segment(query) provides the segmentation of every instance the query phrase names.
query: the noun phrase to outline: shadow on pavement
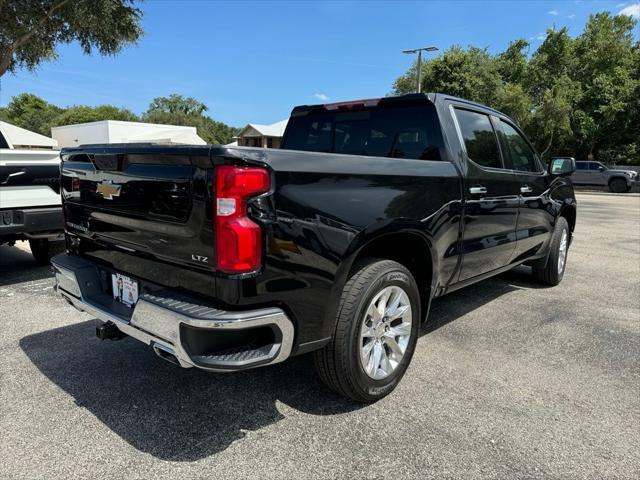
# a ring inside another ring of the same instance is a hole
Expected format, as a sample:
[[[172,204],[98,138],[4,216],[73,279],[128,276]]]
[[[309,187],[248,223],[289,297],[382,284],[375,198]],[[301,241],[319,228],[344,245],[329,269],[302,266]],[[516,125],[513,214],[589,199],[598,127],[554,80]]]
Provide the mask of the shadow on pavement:
[[[459,318],[481,306],[503,295],[518,289],[539,289],[548,287],[535,282],[532,277],[530,267],[520,266],[499,275],[482,281],[433,300],[428,321],[423,324],[421,331],[421,335],[427,334],[434,331]]]
[[[316,380],[309,357],[295,357],[284,363],[259,369],[229,374],[215,374],[193,369],[185,370],[158,359],[151,349],[130,338],[115,342],[101,342],[95,338],[95,321],[87,321],[28,336],[20,340],[20,347],[43,374],[74,398],[77,405],[87,409],[109,428],[137,449],[164,460],[181,461],[194,461],[224,450],[234,441],[243,437],[245,431],[254,431],[284,419],[277,406],[278,401],[300,411],[316,415],[328,415],[348,412],[362,407],[330,392]]]
[[[3,286],[25,282],[39,280],[45,278],[52,277],[51,267],[39,265],[35,260],[29,251],[23,250],[15,246],[11,247],[6,245],[0,245],[0,286]]]
[[[315,377],[309,356],[295,357],[284,363],[260,369],[230,374],[213,374],[194,369],[183,370],[157,358],[150,349],[131,339],[114,342],[99,342],[94,336],[95,321],[88,321],[24,337],[20,342],[21,348],[43,374],[75,399],[76,404],[88,410],[132,446],[161,459],[177,461],[194,461],[224,450],[234,441],[243,437],[245,431],[254,431],[284,419],[278,408],[278,401],[306,414],[329,415],[349,412],[362,407],[330,392]],[[458,318],[473,309],[521,286],[531,287],[526,273],[517,270],[434,301],[430,323],[426,324],[422,333],[426,334]]]

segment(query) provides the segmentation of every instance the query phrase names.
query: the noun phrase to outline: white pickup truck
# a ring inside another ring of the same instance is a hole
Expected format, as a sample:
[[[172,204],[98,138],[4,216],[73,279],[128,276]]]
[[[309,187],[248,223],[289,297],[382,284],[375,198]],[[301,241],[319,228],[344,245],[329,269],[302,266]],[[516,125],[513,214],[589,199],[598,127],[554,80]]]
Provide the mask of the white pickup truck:
[[[56,141],[48,137],[0,121],[0,244],[14,245],[18,240],[28,240],[34,257],[39,263],[48,264],[50,257],[64,249],[63,222],[60,194],[59,177],[60,159]]]

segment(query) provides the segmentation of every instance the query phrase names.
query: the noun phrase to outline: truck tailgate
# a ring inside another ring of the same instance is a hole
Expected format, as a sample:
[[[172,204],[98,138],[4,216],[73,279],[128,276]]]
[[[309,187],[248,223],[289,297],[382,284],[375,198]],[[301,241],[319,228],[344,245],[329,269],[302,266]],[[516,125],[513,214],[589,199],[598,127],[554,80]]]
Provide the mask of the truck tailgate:
[[[133,145],[109,145],[63,150],[62,155],[62,176],[61,180],[66,228],[71,237],[77,237],[81,254],[99,259],[114,269],[166,286],[175,286],[189,276],[188,271],[210,271],[214,243],[212,223],[212,178],[213,168],[209,154],[210,146],[192,147]],[[185,275],[176,275],[176,266],[183,268]]]

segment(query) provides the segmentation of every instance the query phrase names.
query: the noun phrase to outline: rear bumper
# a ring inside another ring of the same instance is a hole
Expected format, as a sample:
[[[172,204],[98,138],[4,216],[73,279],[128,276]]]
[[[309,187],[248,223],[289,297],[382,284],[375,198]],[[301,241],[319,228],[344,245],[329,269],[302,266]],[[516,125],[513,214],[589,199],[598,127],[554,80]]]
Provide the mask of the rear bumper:
[[[123,306],[100,288],[104,282],[97,264],[76,256],[63,254],[52,258],[52,264],[55,275],[56,291],[76,308],[114,326],[121,332],[151,346],[158,355],[185,368],[194,367],[214,371],[228,371],[241,370],[280,362],[288,358],[291,353],[294,335],[293,323],[280,308],[268,308],[238,312],[215,309],[195,300],[180,297],[174,292],[164,290],[152,293],[141,292],[137,304],[131,309]]]
[[[17,209],[0,210],[0,235],[36,234],[40,232],[63,232],[63,218],[62,207],[58,207]]]

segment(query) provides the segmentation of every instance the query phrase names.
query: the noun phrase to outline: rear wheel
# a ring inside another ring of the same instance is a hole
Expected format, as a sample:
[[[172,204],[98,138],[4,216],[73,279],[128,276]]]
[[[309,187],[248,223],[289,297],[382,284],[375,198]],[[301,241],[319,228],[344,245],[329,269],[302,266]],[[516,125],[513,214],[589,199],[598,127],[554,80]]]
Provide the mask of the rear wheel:
[[[625,180],[620,178],[613,178],[609,183],[609,188],[611,192],[618,193],[623,193],[627,191],[628,190],[627,185]]]
[[[550,245],[550,252],[545,265],[534,264],[532,268],[533,277],[539,282],[547,285],[554,286],[559,284],[562,280],[565,271],[569,244],[569,235],[570,235],[568,223],[564,217],[558,217]]]
[[[335,333],[330,343],[314,354],[314,362],[320,378],[333,390],[356,401],[368,403],[376,401],[389,394],[397,385],[406,371],[416,346],[420,321],[420,303],[417,285],[411,273],[402,265],[394,261],[370,259],[359,265],[344,287],[340,302]]]
[[[51,257],[56,255],[65,251],[65,243],[60,241],[54,242],[49,241],[46,239],[34,239],[29,241],[29,243],[32,254],[37,262],[42,265],[49,265]]]

